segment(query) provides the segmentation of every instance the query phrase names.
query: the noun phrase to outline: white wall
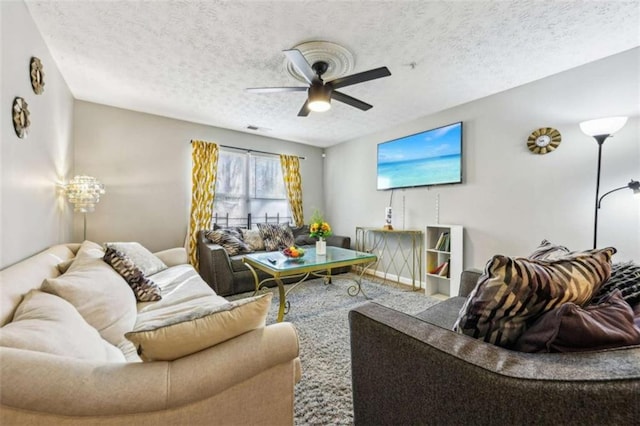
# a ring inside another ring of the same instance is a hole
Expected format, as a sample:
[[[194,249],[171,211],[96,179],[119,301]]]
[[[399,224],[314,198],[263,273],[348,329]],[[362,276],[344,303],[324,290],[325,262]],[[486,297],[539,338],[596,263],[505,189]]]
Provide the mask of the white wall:
[[[68,241],[71,235],[71,209],[57,190],[56,184],[67,180],[73,164],[73,141],[72,128],[73,99],[23,1],[1,1],[0,6],[2,64],[0,77],[2,94],[0,106],[1,128],[0,174],[1,192],[0,198],[1,228],[0,269],[55,244]],[[13,130],[11,107],[16,96],[24,98],[29,106],[31,124],[27,138],[19,139]],[[45,76],[44,92],[40,95],[34,94],[30,81],[30,59],[33,55],[41,59]]]
[[[592,248],[597,152],[597,142],[580,131],[579,122],[589,119],[615,115],[632,116],[626,126],[603,146],[601,193],[640,179],[640,51],[638,48],[545,79],[404,124],[384,132],[357,139],[327,149],[325,179],[327,212],[337,233],[355,236],[355,226],[382,226],[390,192],[376,190],[376,147],[380,142],[458,121],[464,121],[464,184],[400,190],[395,191],[393,199],[395,229],[402,229],[402,200],[405,200],[404,224],[406,228],[420,229],[435,221],[436,195],[440,195],[440,223],[464,225],[465,267],[482,267],[493,254],[528,255],[544,237],[575,250]],[[613,261],[640,259],[640,204],[628,189],[606,197],[600,212],[598,246],[615,246],[619,251]],[[554,152],[544,155],[531,154],[525,145],[529,134],[538,127],[555,127],[562,133],[562,143]]]
[[[153,251],[183,245],[187,231],[191,194],[191,139],[198,139],[236,147],[307,157],[301,163],[305,219],[309,219],[315,208],[323,209],[323,161],[321,149],[301,144],[172,119],[80,101],[75,102],[75,171],[96,177],[105,184],[106,191],[95,211],[87,216],[87,238],[98,242],[111,241],[138,241]],[[82,215],[76,215],[73,239],[79,241],[82,236]]]

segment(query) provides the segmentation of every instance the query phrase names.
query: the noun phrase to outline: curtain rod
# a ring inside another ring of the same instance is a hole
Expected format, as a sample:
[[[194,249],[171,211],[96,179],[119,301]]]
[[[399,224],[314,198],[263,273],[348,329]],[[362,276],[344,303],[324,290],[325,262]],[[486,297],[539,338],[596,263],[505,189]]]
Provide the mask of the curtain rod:
[[[264,154],[271,155],[279,156],[281,154],[270,152],[264,151],[237,147],[219,144],[217,145],[220,147],[232,149],[248,152],[246,153],[252,153],[252,152]],[[298,158],[302,160],[306,160],[306,157],[302,156],[297,156]],[[192,143],[192,141],[189,142]]]

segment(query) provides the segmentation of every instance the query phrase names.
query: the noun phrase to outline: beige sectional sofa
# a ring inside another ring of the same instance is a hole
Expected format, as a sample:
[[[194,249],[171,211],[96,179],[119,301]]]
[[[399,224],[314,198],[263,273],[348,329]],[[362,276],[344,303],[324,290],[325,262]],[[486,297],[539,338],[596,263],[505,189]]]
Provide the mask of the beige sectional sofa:
[[[171,360],[142,362],[135,346],[123,335],[145,324],[153,323],[155,317],[165,320],[173,312],[190,315],[204,305],[219,305],[221,310],[236,314],[239,310],[228,306],[234,304],[216,295],[188,263],[184,248],[172,249],[155,254],[168,268],[149,277],[161,288],[162,300],[157,302],[138,302],[126,281],[98,256],[95,242],[54,246],[0,272],[0,424],[134,424],[138,425],[195,424],[293,424],[294,387],[301,376],[297,333],[290,323],[260,325],[238,335],[206,348],[184,355],[180,352],[191,347],[181,339],[194,336],[177,335],[178,342],[165,344],[166,351],[179,353]],[[91,254],[88,260],[80,256],[88,246]],[[202,343],[199,335],[195,343]]]

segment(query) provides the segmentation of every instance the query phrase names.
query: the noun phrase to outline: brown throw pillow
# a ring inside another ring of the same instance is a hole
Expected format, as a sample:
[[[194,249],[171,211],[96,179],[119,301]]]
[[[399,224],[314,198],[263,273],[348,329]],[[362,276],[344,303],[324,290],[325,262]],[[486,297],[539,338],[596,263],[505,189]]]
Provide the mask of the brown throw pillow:
[[[511,347],[524,331],[528,323],[540,315],[568,301],[584,306],[610,275],[611,257],[616,251],[614,247],[605,249],[574,253],[553,261],[541,261],[524,258],[512,258],[500,255],[494,256],[488,263],[476,286],[465,303],[454,326],[455,331],[504,347]]]
[[[583,308],[573,303],[567,303],[544,314],[527,330],[523,334],[514,346],[515,350],[526,352],[565,352],[597,350],[623,346],[640,344],[640,329],[634,323],[634,314],[629,304],[625,302],[620,291],[616,290],[599,304]]]

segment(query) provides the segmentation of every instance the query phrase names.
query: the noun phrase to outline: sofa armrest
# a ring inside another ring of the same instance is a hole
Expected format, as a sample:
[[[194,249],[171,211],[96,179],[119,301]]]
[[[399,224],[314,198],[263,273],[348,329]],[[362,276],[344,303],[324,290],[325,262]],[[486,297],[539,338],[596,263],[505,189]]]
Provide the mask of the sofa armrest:
[[[199,272],[201,276],[207,283],[217,294],[222,296],[234,294],[234,277],[230,259],[226,251],[222,246],[213,243],[205,237],[205,231],[198,231],[198,243],[197,247],[199,259]]]
[[[183,247],[177,247],[153,253],[169,267],[189,263],[186,249]]]
[[[421,424],[427,419],[434,424],[632,424],[640,415],[637,399],[640,389],[640,346],[605,351],[565,354],[529,354],[510,351],[434,325],[409,315],[370,302],[350,311],[352,375],[355,424]]]
[[[298,339],[294,327],[289,323],[279,323],[249,332],[228,341],[191,355],[169,362],[127,363],[99,363],[10,348],[0,348],[2,362],[0,367],[3,385],[0,389],[0,399],[2,406],[14,410],[69,416],[105,416],[135,414],[174,409],[205,400],[274,367],[284,364],[291,364],[291,386],[299,380]],[[269,392],[267,383],[264,392]]]
[[[467,297],[475,287],[477,283],[478,279],[481,275],[482,271],[475,269],[469,269],[463,271],[461,275],[460,286],[458,296]]]

